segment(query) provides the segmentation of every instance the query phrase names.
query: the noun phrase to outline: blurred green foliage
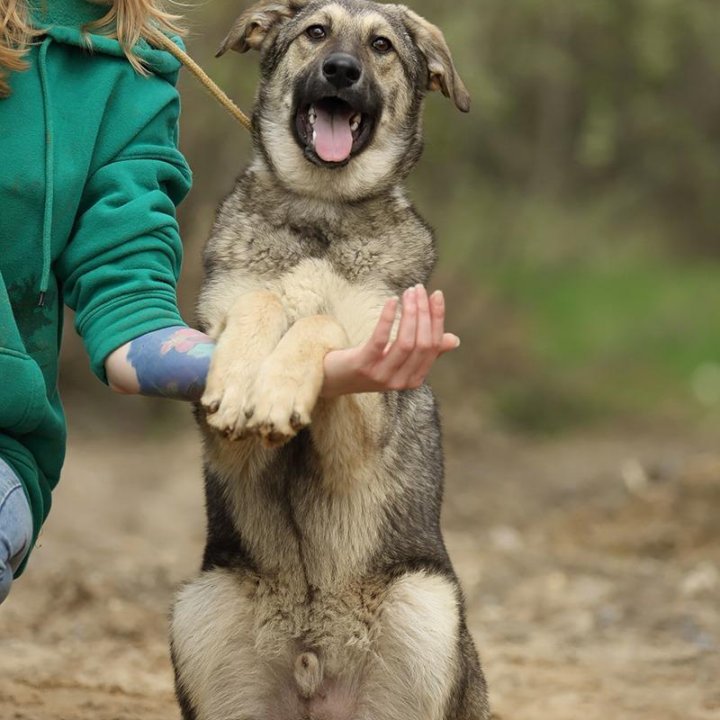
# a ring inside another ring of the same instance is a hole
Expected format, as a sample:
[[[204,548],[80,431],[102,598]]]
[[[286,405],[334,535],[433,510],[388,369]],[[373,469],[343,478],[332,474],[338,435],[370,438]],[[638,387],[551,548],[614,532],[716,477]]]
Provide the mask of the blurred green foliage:
[[[473,111],[464,117],[440,96],[428,98],[425,155],[410,184],[420,210],[438,229],[441,257],[438,280],[449,292],[451,325],[463,335],[464,349],[437,376],[446,393],[467,400],[469,384],[494,421],[522,430],[546,432],[629,416],[680,417],[688,421],[720,418],[720,16],[717,0],[458,0],[453,2],[418,0],[409,4],[444,29],[460,72],[473,95]],[[182,145],[195,171],[195,189],[181,212],[187,251],[182,300],[189,317],[200,280],[199,255],[216,206],[250,156],[249,138],[187,75],[183,80]],[[206,2],[189,8],[191,54],[249,112],[257,78],[257,57],[231,55],[215,61],[212,54],[234,19],[248,3]]]

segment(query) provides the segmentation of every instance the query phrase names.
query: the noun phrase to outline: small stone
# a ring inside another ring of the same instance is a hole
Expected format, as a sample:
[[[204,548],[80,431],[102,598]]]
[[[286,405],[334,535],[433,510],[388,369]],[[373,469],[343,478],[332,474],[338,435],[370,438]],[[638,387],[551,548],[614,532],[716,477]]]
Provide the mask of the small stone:
[[[699,564],[683,578],[681,585],[682,594],[688,597],[693,597],[708,592],[716,591],[720,586],[720,573],[715,565],[708,560]]]
[[[499,525],[490,529],[489,534],[491,543],[500,550],[507,552],[517,551],[525,547],[525,542],[521,534],[513,527],[506,525]]]
[[[626,460],[622,465],[621,470],[621,476],[627,490],[634,495],[642,495],[646,493],[650,484],[650,478],[645,466],[638,460],[634,458]]]

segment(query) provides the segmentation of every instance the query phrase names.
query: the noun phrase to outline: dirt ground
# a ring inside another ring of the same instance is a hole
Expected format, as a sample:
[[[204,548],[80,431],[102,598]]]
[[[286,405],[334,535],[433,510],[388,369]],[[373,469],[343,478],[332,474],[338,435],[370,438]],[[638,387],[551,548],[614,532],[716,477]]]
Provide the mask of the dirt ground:
[[[712,443],[667,433],[628,432],[623,434],[532,442],[464,429],[448,427],[447,495],[444,522],[448,547],[467,594],[470,625],[481,653],[496,714],[504,720],[707,720],[720,718],[720,455],[711,453]],[[166,615],[175,588],[197,569],[204,536],[199,447],[188,419],[172,433],[130,432],[120,436],[73,425],[70,454],[53,512],[29,568],[0,612],[0,720],[177,720],[166,640]]]

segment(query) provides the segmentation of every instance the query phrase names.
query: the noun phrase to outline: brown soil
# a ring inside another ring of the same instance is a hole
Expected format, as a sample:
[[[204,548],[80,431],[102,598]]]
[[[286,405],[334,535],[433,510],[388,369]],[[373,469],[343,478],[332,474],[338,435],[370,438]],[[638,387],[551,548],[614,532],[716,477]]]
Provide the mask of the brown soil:
[[[479,433],[476,442],[450,427],[445,525],[447,542],[468,598],[469,622],[481,652],[495,711],[502,720],[707,720],[720,717],[720,457],[703,451],[703,443],[654,435],[631,438],[585,438],[537,443]],[[172,437],[125,434],[115,439],[74,431],[64,479],[55,497],[55,507],[28,570],[0,612],[0,720],[177,720],[166,640],[166,616],[174,589],[197,568],[204,535],[198,442],[188,420]]]

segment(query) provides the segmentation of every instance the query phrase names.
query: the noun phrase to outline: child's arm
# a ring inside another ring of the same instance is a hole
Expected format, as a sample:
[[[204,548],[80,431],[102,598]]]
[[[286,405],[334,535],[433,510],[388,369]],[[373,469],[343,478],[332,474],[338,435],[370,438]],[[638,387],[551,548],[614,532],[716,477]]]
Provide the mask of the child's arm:
[[[129,65],[121,72],[106,105],[105,117],[95,142],[92,161],[72,225],[71,237],[53,266],[65,303],[75,311],[75,325],[85,344],[93,373],[106,382],[105,362],[109,354],[140,336],[157,339],[157,356],[166,340],[161,329],[185,325],[177,308],[176,281],[180,271],[182,251],[175,208],[189,190],[191,177],[187,165],[176,144],[179,99],[173,85],[160,76],[139,77]]]
[[[106,360],[105,367],[108,383],[116,392],[194,401],[199,399],[203,392],[211,358],[215,345],[211,338],[199,331],[182,326],[171,326],[142,335],[117,349]]]
[[[362,346],[329,353],[325,360],[325,381],[322,393],[326,398],[343,394],[405,389],[419,386],[440,354],[456,348],[460,344],[457,337],[444,331],[444,300],[441,293],[435,292],[429,299],[423,287],[405,292],[397,340],[389,342],[398,300],[388,300],[371,339]],[[184,327],[173,326],[145,334],[119,348],[108,357],[105,364],[108,381],[113,389],[121,393],[147,395],[194,401],[202,396],[214,344],[206,334]]]

